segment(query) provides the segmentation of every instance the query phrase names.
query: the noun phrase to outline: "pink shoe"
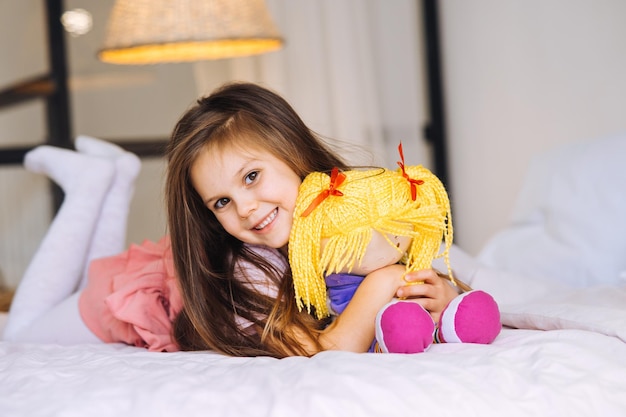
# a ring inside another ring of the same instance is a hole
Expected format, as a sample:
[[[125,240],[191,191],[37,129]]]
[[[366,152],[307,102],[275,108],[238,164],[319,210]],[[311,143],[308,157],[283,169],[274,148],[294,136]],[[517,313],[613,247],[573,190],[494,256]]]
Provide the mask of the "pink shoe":
[[[473,290],[458,296],[452,300],[442,313],[437,334],[439,341],[446,343],[471,343],[488,344],[492,342],[500,332],[501,328],[500,315],[498,305],[490,295],[483,291],[477,290]]]
[[[386,353],[419,353],[424,351],[432,344],[435,328],[435,324],[429,313],[420,305],[412,302],[393,300],[382,308],[377,314],[376,323],[376,339],[381,350]]]

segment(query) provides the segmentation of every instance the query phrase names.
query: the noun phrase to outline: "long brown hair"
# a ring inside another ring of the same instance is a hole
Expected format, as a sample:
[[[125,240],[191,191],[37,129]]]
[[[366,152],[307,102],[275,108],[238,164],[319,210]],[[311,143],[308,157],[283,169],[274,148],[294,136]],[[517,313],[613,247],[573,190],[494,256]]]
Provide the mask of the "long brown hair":
[[[267,355],[278,357],[308,354],[294,332],[303,334],[315,342],[316,334],[325,324],[297,309],[290,269],[281,271],[225,231],[214,215],[204,204],[192,184],[190,170],[201,151],[208,146],[218,148],[233,145],[264,149],[287,164],[302,179],[312,171],[329,171],[334,167],[347,168],[346,163],[333,153],[323,141],[307,127],[292,107],[279,95],[258,85],[249,83],[231,83],[223,86],[200,100],[181,117],[174,129],[167,149],[168,165],[165,191],[168,221],[174,260],[184,301],[184,309],[174,323],[174,336],[182,350],[213,350],[236,356],[250,356]],[[278,288],[278,297],[273,299],[244,285],[235,277],[234,266],[241,261],[250,262],[262,271]],[[234,313],[254,324],[255,332],[246,331],[237,324]]]

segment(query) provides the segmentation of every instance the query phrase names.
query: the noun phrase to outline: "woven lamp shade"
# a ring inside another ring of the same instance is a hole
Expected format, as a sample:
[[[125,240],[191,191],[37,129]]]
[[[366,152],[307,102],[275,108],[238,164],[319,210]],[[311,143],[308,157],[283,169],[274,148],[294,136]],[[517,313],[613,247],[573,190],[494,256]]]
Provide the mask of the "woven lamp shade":
[[[263,0],[117,0],[114,4],[108,24],[104,45],[97,55],[102,62],[121,64],[149,64],[217,59],[254,55],[282,48],[283,40],[270,15]]]

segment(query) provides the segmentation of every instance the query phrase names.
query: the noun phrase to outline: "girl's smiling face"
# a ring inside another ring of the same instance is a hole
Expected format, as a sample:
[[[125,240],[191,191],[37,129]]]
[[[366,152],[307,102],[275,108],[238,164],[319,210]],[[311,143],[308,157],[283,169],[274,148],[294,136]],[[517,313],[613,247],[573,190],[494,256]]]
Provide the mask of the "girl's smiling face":
[[[206,207],[214,213],[217,219],[227,232],[244,243],[264,245],[274,248],[282,248],[288,243],[296,200],[301,179],[287,164],[270,153],[260,149],[244,149],[238,145],[231,145],[220,148],[210,146],[203,149],[191,167],[191,178],[193,186],[203,200]]]

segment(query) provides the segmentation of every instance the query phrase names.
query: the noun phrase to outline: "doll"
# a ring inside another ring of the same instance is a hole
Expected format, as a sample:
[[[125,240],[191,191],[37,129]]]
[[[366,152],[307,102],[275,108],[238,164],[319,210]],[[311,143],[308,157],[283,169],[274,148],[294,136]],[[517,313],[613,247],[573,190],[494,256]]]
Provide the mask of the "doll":
[[[453,299],[442,313],[439,323],[435,323],[429,313],[417,303],[394,299],[379,311],[376,321],[376,337],[373,350],[391,353],[417,353],[425,350],[434,342],[492,343],[501,327],[498,307],[492,297],[483,291],[474,290],[453,277],[448,257],[453,235],[449,200],[444,186],[435,175],[422,166],[405,166],[401,144],[399,169],[395,171],[382,168],[375,169],[340,171],[334,168],[330,175],[318,172],[307,175],[299,189],[289,247],[289,255],[298,307],[314,314],[319,318],[341,313],[365,275],[379,268],[399,262],[405,265],[407,272],[430,268],[433,260],[438,257],[443,257],[448,270],[448,278],[462,293]]]

